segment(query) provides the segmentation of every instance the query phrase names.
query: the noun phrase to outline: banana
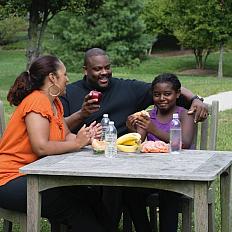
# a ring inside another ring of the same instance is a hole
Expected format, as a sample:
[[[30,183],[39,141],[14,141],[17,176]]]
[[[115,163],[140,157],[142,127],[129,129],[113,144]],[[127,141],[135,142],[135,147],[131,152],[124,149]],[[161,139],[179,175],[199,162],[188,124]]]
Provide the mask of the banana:
[[[138,148],[138,145],[129,146],[125,145],[122,145],[118,144],[117,147],[118,150],[124,152],[136,152]]]
[[[119,151],[126,152],[136,152],[139,147],[141,143],[141,135],[138,133],[129,133],[122,136],[117,139],[117,148]]]
[[[124,143],[120,145],[122,145],[133,146],[137,144],[138,143],[134,140],[129,140],[124,142],[122,142]]]
[[[142,136],[138,133],[129,133],[127,134],[126,134],[122,136],[117,139],[117,143],[118,145],[122,144],[121,145],[125,143],[126,142],[131,140],[136,142],[136,143],[140,141],[141,137]]]

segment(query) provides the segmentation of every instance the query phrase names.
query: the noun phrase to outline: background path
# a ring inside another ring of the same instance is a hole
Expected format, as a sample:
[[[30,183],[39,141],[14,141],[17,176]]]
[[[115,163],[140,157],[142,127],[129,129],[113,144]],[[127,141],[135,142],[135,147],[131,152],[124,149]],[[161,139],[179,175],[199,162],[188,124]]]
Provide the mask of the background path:
[[[232,109],[232,91],[226,91],[228,92],[224,92],[209,96],[204,98],[204,102],[210,104],[211,104],[213,100],[218,100],[219,102],[219,111],[223,111],[228,109]]]

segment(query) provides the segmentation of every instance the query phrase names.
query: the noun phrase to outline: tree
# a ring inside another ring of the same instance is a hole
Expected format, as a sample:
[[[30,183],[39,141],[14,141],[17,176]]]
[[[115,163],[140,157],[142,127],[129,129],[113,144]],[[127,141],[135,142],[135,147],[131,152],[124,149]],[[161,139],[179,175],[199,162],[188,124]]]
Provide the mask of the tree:
[[[146,25],[146,33],[150,35],[153,39],[151,45],[150,43],[149,55],[151,52],[152,48],[154,44],[157,40],[158,35],[165,34],[172,34],[172,33],[168,27],[166,19],[167,18],[166,13],[166,9],[167,5],[166,0],[145,0],[144,3],[144,8],[142,14],[142,18],[144,21]]]
[[[9,17],[1,19],[0,20],[0,45],[4,45],[9,43],[13,41],[16,33],[25,29],[26,24],[25,20],[21,17],[13,16],[9,16]]]
[[[146,3],[147,8],[155,14],[152,15],[144,12],[145,21],[152,30],[158,31],[158,33],[167,31],[173,33],[177,38],[182,46],[184,47],[193,49],[196,60],[196,68],[204,68],[208,56],[213,49],[217,48],[228,41],[232,33],[232,19],[231,15],[232,9],[232,1],[214,0],[191,0],[193,1],[185,0],[147,0]]]
[[[49,50],[58,55],[68,64],[76,68],[76,66],[81,67],[82,65],[83,53],[88,49],[92,47],[99,47],[106,50],[115,65],[136,64],[146,55],[146,51],[149,46],[150,40],[149,36],[145,33],[145,25],[140,17],[143,6],[140,0],[116,0],[107,0],[98,8],[86,10],[84,14],[80,16],[72,15],[65,13],[65,12],[56,16],[53,22],[51,22],[50,31],[54,36],[55,40],[54,40]]]
[[[42,49],[42,42],[44,37],[44,33],[48,23],[58,12],[65,10],[69,10],[77,12],[82,12],[85,6],[86,1],[84,0],[74,1],[76,0],[1,0],[0,4],[6,8],[9,14],[25,15],[28,13],[29,22],[28,35],[28,45],[26,55],[28,59],[28,66],[32,60],[40,54]]]
[[[232,31],[230,26],[232,22],[231,16],[232,4],[230,3],[227,4],[227,9],[223,10],[220,0],[195,0],[189,1],[185,0],[183,1],[175,0],[170,7],[171,11],[174,12],[175,18],[169,22],[175,35],[183,46],[188,47],[193,49],[195,55],[197,68],[204,68],[207,58],[210,53],[213,49],[218,48],[221,44],[226,42],[230,38]]]
[[[232,2],[230,1],[218,0],[219,3],[218,8],[218,20],[217,24],[220,29],[218,34],[218,38],[220,50],[219,60],[218,67],[218,78],[222,78],[223,76],[223,58],[224,44],[226,44],[230,39],[232,35],[232,27],[231,29],[232,21],[231,13],[232,9]]]

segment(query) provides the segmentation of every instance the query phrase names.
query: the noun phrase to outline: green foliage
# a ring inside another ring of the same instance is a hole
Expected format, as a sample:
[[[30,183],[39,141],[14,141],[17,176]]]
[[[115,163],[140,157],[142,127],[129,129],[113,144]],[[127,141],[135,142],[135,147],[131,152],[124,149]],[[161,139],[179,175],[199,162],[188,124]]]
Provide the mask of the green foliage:
[[[11,0],[1,0],[0,3],[0,18],[1,20],[10,16],[25,16],[27,12],[26,8],[29,6],[27,6],[29,1]]]
[[[12,14],[17,15],[24,15],[28,14],[29,18],[28,35],[28,40],[27,53],[28,60],[27,65],[28,67],[32,60],[40,55],[42,50],[42,43],[44,38],[44,34],[48,23],[58,12],[65,10],[69,10],[73,12],[77,12],[79,13],[84,11],[85,4],[86,4],[90,1],[81,0],[77,1],[73,0],[43,0],[39,1],[35,0],[23,0],[25,1],[17,0],[2,0],[0,3],[0,12],[4,12],[7,17]],[[96,1],[100,2],[101,0]]]
[[[169,12],[167,11],[168,7],[167,9],[168,4],[169,4],[167,0],[145,0],[145,4],[144,9],[142,13],[142,18],[143,18],[146,25],[147,30],[147,34],[148,33],[154,36],[155,36],[159,34],[162,34],[170,32],[170,29],[168,24],[167,17],[169,17]]]
[[[99,47],[105,49],[110,56],[113,63],[117,65],[128,64],[132,65],[138,63],[140,59],[144,58],[146,54],[146,49],[148,49],[150,45],[150,37],[144,33],[145,31],[145,26],[140,16],[143,6],[139,0],[131,0],[127,1],[121,0],[110,0],[105,2],[97,8],[86,10],[85,14],[81,15],[77,15],[65,13],[60,14],[55,17],[53,22],[50,23],[50,33],[54,35],[54,39],[47,45],[48,49],[54,53],[59,55],[72,69],[77,66],[80,67],[82,64],[82,58],[80,61],[78,57],[83,57],[83,52],[92,47]]]
[[[172,32],[180,42],[183,47],[194,49],[196,60],[196,64],[197,68],[204,68],[204,64],[210,52],[214,49],[219,47],[230,39],[232,34],[232,19],[231,15],[232,9],[232,1],[212,0],[191,0],[193,1],[185,0],[146,0],[146,11],[142,14],[151,32],[156,33]]]
[[[1,0],[0,5],[4,10],[6,13],[6,15],[13,14],[20,15],[24,15],[31,11],[31,10],[35,4],[36,6],[37,12],[32,12],[30,13],[36,14],[39,12],[41,15],[41,19],[42,19],[44,12],[48,12],[51,17],[61,10],[70,10],[74,12],[83,12],[84,10],[84,6],[88,4],[88,0],[87,1],[83,0],[75,1],[77,0],[39,0],[41,1],[33,0]]]
[[[21,17],[10,16],[10,17],[0,20],[0,45],[4,45],[9,43],[12,42],[15,37],[15,34],[20,31],[25,30],[25,29],[27,25],[26,20]]]
[[[170,9],[175,15],[174,19],[169,23],[172,27],[174,32],[177,36],[184,46],[188,47],[197,48],[214,48],[222,42],[227,41],[232,33],[231,26],[232,20],[231,16],[232,4],[223,5],[217,0],[194,0],[190,1],[184,0],[186,1],[174,1]]]

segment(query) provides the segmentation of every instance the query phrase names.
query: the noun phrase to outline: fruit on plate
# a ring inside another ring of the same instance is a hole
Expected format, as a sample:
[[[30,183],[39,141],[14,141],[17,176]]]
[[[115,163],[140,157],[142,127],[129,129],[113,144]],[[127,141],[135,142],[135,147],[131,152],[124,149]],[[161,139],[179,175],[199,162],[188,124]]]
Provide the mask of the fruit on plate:
[[[141,135],[138,133],[127,133],[127,134],[120,136],[117,140],[117,144],[123,144],[128,142],[129,141],[135,141],[137,142],[141,140]]]
[[[141,144],[141,148],[140,151],[146,153],[168,153],[169,151],[169,144],[166,143],[162,141],[146,141]]]
[[[104,140],[100,140],[94,139],[92,140],[92,144],[91,144],[93,149],[95,153],[104,153],[106,145],[106,142]]]
[[[117,148],[119,151],[126,152],[136,152],[139,147],[140,147],[141,141],[141,135],[138,133],[128,133],[122,136],[117,139]]]
[[[123,152],[136,152],[138,150],[139,146],[140,145],[117,145],[117,149]]]
[[[92,99],[96,99],[99,100],[95,103],[100,103],[102,97],[102,93],[95,90],[91,90],[93,91],[90,91],[89,95],[91,98]]]

